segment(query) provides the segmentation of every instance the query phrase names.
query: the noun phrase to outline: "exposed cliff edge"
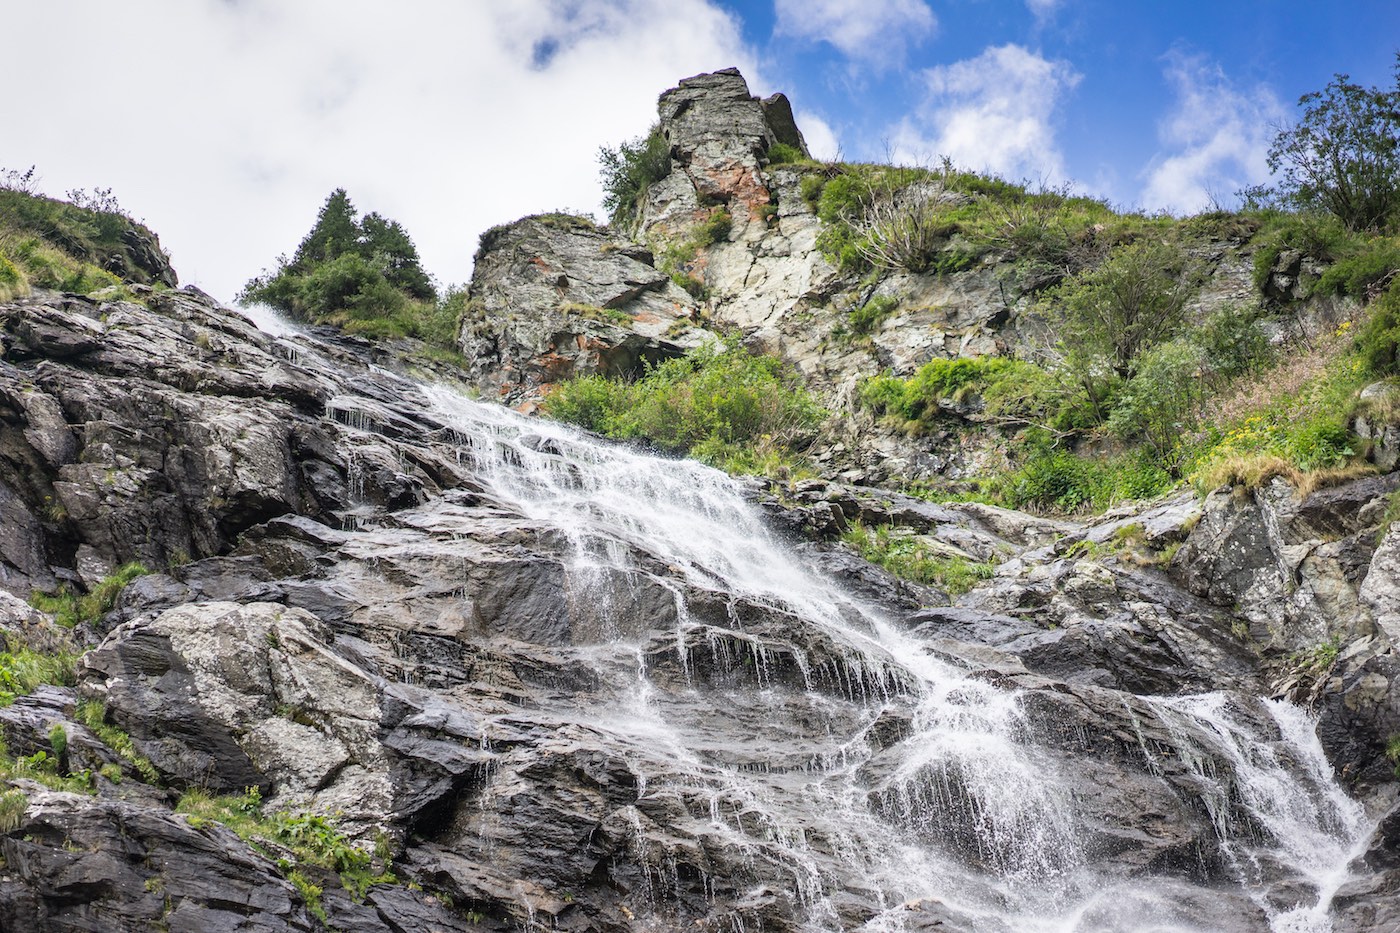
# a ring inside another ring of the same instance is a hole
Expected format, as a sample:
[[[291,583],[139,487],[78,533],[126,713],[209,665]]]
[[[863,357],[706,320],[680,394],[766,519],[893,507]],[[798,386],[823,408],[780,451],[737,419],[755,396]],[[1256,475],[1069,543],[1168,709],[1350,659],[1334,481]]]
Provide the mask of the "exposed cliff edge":
[[[392,373],[396,355],[325,329],[275,339],[203,294],[127,284],[121,295],[35,291],[0,305],[0,697],[0,928],[17,933],[97,929],[262,931],[1021,930],[1046,920],[1079,929],[1384,930],[1400,924],[1400,805],[1387,743],[1400,732],[1400,527],[1387,520],[1400,475],[1389,471],[1301,494],[1283,478],[1125,506],[1088,520],[1047,518],[977,503],[932,504],[864,481],[947,468],[935,440],[909,441],[852,417],[849,446],[825,451],[826,479],[740,482],[689,462],[659,459]],[[785,100],[757,101],[735,71],[686,80],[660,102],[674,170],[651,190],[634,232],[673,245],[706,224],[711,241],[672,257],[565,215],[528,218],[484,236],[461,336],[467,379],[489,398],[526,407],[571,374],[624,374],[714,340],[703,311],[793,361],[837,404],[873,362],[907,371],[935,356],[1005,349],[1033,326],[1030,304],[1007,296],[993,261],[946,276],[897,272],[864,284],[823,257],[801,170],[765,164],[773,145],[804,149]],[[913,549],[978,571],[960,592],[894,578],[839,541],[851,527],[883,528]],[[854,298],[888,293],[899,308],[860,343],[832,338]],[[1220,245],[1201,302],[1224,302],[1248,283],[1244,257]],[[1290,289],[1294,257],[1280,256],[1272,286]],[[1368,428],[1382,439],[1394,427],[1378,405]]]

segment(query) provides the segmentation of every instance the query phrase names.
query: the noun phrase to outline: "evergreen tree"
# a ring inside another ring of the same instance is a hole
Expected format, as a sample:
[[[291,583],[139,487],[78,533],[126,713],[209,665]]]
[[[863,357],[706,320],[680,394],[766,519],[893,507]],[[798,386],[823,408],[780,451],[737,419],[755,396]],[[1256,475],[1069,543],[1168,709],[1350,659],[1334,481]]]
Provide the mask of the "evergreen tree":
[[[347,252],[356,251],[361,235],[354,208],[345,189],[337,188],[332,192],[319,212],[316,223],[300,244],[288,269],[305,274],[316,264],[332,260]]]
[[[427,300],[434,297],[435,291],[430,277],[422,268],[417,250],[407,232],[398,222],[385,218],[375,211],[364,216],[360,226],[361,231],[360,244],[363,257],[382,266],[384,275],[391,285],[418,299]]]

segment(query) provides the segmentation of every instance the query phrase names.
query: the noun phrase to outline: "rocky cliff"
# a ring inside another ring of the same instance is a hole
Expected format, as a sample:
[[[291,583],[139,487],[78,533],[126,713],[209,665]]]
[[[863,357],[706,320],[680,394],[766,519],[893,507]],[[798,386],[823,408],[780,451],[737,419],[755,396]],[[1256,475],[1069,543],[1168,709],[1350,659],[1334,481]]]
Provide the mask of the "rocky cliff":
[[[1051,519],[975,503],[938,505],[864,484],[884,447],[913,464],[938,452],[881,435],[830,455],[828,477],[801,482],[737,481],[689,462],[659,459],[404,377],[384,348],[323,329],[275,339],[201,293],[128,286],[130,301],[38,291],[0,306],[0,697],[0,929],[9,930],[947,930],[1386,930],[1400,925],[1400,807],[1387,745],[1399,733],[1400,531],[1386,520],[1398,477],[1388,472],[1300,495],[1284,479],[1124,507],[1089,521]],[[733,226],[687,261],[711,289],[702,302],[679,287],[646,246],[565,217],[530,218],[484,237],[462,340],[468,378],[493,398],[525,404],[568,374],[625,372],[711,339],[701,308],[794,360],[836,400],[873,357],[897,366],[1016,340],[1028,307],[1004,301],[994,269],[853,283],[813,248],[821,225],[800,193],[800,172],[763,164],[774,143],[802,148],[783,100],[757,101],[730,71],[687,81],[660,102],[674,164],[633,231],[684,231],[723,200]],[[838,541],[857,522],[986,571],[963,593],[896,579]],[[846,313],[841,297],[872,288],[897,295],[900,309],[863,345],[825,339]],[[1209,295],[1229,295],[1242,261],[1222,250]]]

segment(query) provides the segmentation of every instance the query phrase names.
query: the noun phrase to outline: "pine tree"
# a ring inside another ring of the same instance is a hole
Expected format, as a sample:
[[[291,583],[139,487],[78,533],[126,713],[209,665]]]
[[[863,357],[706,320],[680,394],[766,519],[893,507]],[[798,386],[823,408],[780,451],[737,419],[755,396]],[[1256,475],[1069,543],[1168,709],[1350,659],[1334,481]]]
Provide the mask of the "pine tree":
[[[356,221],[356,213],[345,189],[337,188],[331,193],[318,215],[316,223],[299,245],[288,270],[297,273],[307,273],[315,264],[332,260],[348,252],[357,251],[361,233],[360,228]]]

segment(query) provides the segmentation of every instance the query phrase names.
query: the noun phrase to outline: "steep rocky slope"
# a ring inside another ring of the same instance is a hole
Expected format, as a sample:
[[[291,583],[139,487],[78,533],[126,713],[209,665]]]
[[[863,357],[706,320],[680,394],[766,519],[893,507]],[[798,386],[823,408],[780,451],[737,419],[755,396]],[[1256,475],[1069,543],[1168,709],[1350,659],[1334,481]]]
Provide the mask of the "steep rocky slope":
[[[275,339],[201,293],[130,286],[131,301],[43,292],[0,304],[0,665],[73,657],[73,676],[23,690],[0,709],[0,928],[7,930],[442,930],[1386,930],[1400,924],[1400,807],[1386,743],[1399,733],[1400,529],[1386,524],[1394,472],[1299,496],[1284,480],[1123,508],[1091,521],[1054,520],[978,504],[937,505],[850,480],[947,468],[935,444],[855,431],[822,480],[736,481],[691,463],[655,458],[404,378],[385,348],[323,330]],[[755,101],[736,72],[685,81],[660,102],[674,170],[648,197],[637,230],[674,241],[725,202],[732,227],[686,262],[711,288],[701,303],[660,271],[654,250],[565,217],[530,218],[485,237],[462,339],[468,379],[490,397],[525,405],[571,373],[623,373],[711,339],[702,308],[793,360],[836,402],[870,364],[908,368],[938,355],[998,349],[1032,323],[990,268],[854,283],[821,258],[797,171],[763,165],[773,144],[803,147],[784,100]],[[837,540],[854,523],[890,527],[927,550],[987,567],[986,578],[959,595],[890,577]],[[70,628],[23,602],[35,591],[99,591],[134,560],[149,570]],[[875,287],[900,301],[867,345],[830,339],[852,293]],[[1203,301],[1228,300],[1246,278],[1242,258],[1223,247]]]

